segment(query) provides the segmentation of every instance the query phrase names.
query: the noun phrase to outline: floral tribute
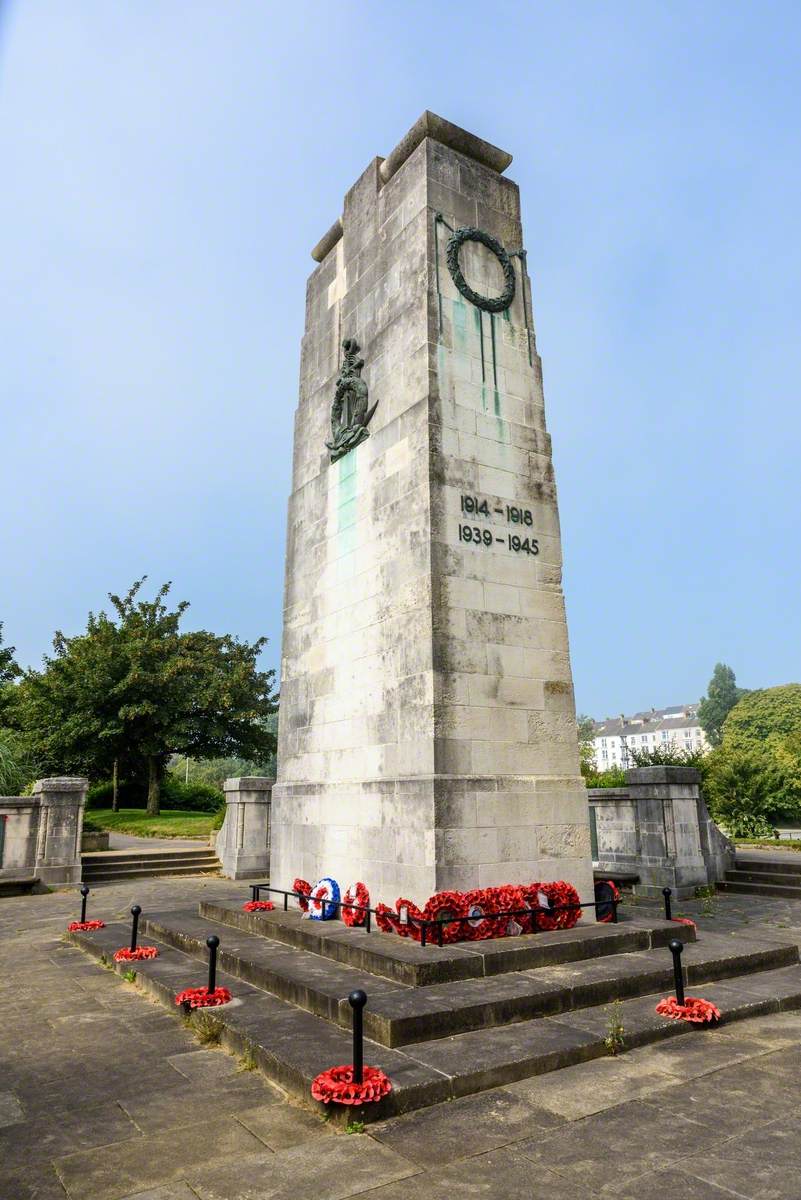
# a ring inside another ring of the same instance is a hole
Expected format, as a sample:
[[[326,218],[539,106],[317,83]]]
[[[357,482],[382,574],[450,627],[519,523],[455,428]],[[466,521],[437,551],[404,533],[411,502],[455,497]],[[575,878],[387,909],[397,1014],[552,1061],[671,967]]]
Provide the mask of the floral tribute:
[[[156,947],[142,945],[137,947],[133,950],[129,947],[124,947],[117,950],[113,955],[114,961],[119,962],[140,961],[158,958],[159,951]]]
[[[459,941],[474,941],[540,931],[573,928],[582,915],[577,890],[564,880],[550,883],[533,883],[522,887],[511,885],[478,889],[465,893],[450,891],[439,892],[430,898],[422,910],[407,898],[397,898],[394,910],[385,904],[379,904],[376,909],[376,921],[381,932],[391,932],[420,941],[423,922],[442,920],[442,943],[447,944]],[[429,928],[426,939],[439,944],[439,929]]]
[[[312,888],[308,903],[309,916],[313,919],[323,921],[332,919],[337,915],[340,899],[340,889],[338,883],[330,877],[324,877]]]
[[[348,887],[343,898],[341,910],[342,919],[348,927],[362,926],[365,922],[367,917],[366,909],[370,906],[370,894],[364,882],[356,882]],[[354,905],[360,905],[357,909]]]
[[[609,923],[614,920],[615,910],[615,904],[620,900],[620,892],[613,880],[602,881],[595,881],[596,918],[599,923]]]
[[[243,904],[242,909],[246,912],[265,912],[274,910],[275,904],[270,901],[252,900]]]
[[[673,922],[682,924],[697,930],[696,922],[690,918],[684,917],[671,917]]]
[[[660,1001],[656,1007],[656,1013],[674,1020],[682,1020],[694,1024],[713,1023],[720,1019],[721,1015],[720,1011],[713,1003],[703,999],[686,995],[684,1005],[679,1004],[675,996],[671,996]]]
[[[298,905],[302,912],[306,913],[309,908],[309,903],[308,898],[311,893],[311,885],[306,881],[300,878],[296,878],[293,882],[292,887],[292,891],[298,894]]]
[[[68,932],[81,932],[98,930],[105,927],[105,922],[101,920],[91,920],[87,921],[76,921],[68,924]]]
[[[184,989],[174,997],[176,1005],[184,1005],[191,1009],[221,1006],[231,1001],[231,993],[226,987],[218,986],[210,993],[205,986]]]
[[[311,1086],[311,1093],[313,1098],[325,1104],[334,1103],[349,1105],[359,1105],[379,1101],[392,1090],[391,1081],[380,1069],[365,1065],[362,1072],[363,1078],[360,1084],[354,1083],[354,1069],[352,1065],[344,1065],[331,1068],[317,1075]]]

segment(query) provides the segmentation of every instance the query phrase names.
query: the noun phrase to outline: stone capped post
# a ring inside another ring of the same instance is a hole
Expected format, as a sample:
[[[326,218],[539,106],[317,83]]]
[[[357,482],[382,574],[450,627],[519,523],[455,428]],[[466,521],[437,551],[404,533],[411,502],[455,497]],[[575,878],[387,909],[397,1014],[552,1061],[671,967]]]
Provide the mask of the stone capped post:
[[[79,883],[81,878],[81,840],[84,807],[89,780],[79,777],[57,777],[37,780],[33,787],[33,798],[39,805],[39,818],[36,837],[34,872],[43,885]]]
[[[312,253],[318,264],[308,282],[288,526],[278,768],[274,797],[272,872],[274,885],[289,888],[295,876],[366,882],[374,902],[403,896],[421,904],[435,891],[566,878],[589,900],[593,892],[587,795],[581,779],[563,594],[559,520],[517,185],[502,175],[512,156],[431,113],[426,112],[386,159],[375,158],[345,196],[342,214]]]
[[[270,868],[270,815],[273,780],[265,777],[238,777],[227,779],[224,784],[226,814],[216,842],[216,853],[221,862],[223,875],[233,879],[266,878]]]

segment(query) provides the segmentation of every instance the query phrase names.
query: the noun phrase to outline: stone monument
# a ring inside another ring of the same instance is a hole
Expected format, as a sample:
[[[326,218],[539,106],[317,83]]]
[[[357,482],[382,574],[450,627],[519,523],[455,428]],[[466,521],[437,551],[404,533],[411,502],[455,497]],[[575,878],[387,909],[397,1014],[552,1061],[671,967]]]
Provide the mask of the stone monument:
[[[427,111],[386,159],[376,158],[345,196],[343,213],[312,253],[319,264],[309,278],[289,508],[277,782],[273,791],[272,882],[289,889],[295,876],[366,882],[374,903],[404,896],[421,905],[435,891],[565,878],[587,899],[593,893],[587,795],[579,771],[577,735],[561,577],[560,529],[517,186],[502,175],[512,156]]]

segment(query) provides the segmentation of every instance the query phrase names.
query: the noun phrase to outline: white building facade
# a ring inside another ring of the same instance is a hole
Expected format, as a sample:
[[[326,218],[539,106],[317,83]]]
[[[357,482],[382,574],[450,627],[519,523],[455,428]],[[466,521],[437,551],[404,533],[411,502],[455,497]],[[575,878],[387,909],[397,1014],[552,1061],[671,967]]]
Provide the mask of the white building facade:
[[[654,709],[595,723],[592,740],[596,770],[602,771],[614,767],[625,768],[634,765],[632,751],[654,750],[660,748],[705,753],[711,748],[700,725],[697,714],[697,703],[658,710]]]

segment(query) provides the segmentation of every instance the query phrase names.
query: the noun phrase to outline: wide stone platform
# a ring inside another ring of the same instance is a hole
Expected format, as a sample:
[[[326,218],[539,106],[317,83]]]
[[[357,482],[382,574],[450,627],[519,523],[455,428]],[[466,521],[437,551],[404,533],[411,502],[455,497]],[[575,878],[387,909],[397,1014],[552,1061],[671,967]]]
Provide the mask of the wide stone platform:
[[[801,1005],[801,972],[797,945],[759,936],[704,933],[697,941],[693,927],[621,911],[620,923],[442,947],[423,947],[393,935],[349,929],[339,922],[312,922],[295,913],[245,914],[238,902],[207,900],[196,908],[144,913],[141,927],[146,940],[161,949],[157,961],[137,963],[137,982],[173,1011],[176,991],[205,982],[206,936],[215,932],[220,938],[219,978],[235,998],[213,1014],[223,1023],[222,1042],[239,1053],[250,1052],[269,1079],[309,1106],[311,1080],[323,1069],[352,1059],[348,994],[358,986],[367,992],[365,1059],[391,1076],[394,1092],[366,1114],[374,1120],[608,1055],[609,1003],[619,999],[626,1049],[681,1035],[709,1036],[686,1025],[665,1020],[654,1013],[658,998],[673,991],[672,962],[666,943],[676,936],[686,944],[683,956],[689,990],[703,984],[703,995],[717,1004],[726,1021]],[[70,935],[81,948],[106,960],[129,939],[128,923],[111,924],[96,933]]]

